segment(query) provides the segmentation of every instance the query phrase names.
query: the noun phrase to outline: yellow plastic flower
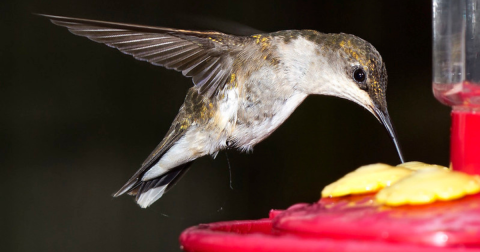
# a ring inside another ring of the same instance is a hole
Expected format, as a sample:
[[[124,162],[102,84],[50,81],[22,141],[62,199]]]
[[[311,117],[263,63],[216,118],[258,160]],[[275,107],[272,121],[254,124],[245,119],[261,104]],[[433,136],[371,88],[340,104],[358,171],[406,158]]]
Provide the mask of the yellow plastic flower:
[[[424,204],[432,203],[438,200],[452,200],[480,192],[480,176],[476,175],[470,175],[460,172],[453,171],[448,168],[443,166],[427,164],[415,161],[401,164],[395,167],[381,163],[363,166],[352,172],[346,175],[337,181],[325,187],[322,192],[322,197],[337,197],[355,194],[361,194],[378,192],[375,200],[379,203],[392,206]]]
[[[450,169],[448,167],[440,166],[441,165],[427,164],[422,162],[414,161],[410,161],[412,162],[408,162],[397,165],[397,167],[401,167],[408,168],[413,170],[417,170],[429,168]]]
[[[387,186],[388,186],[405,177],[411,174],[413,170],[403,167],[395,167],[385,164],[380,163],[363,166],[352,172],[346,175],[337,181],[325,187],[321,192],[322,197],[338,197],[353,194],[360,194],[376,192]]]
[[[416,205],[417,204],[427,204],[439,200],[452,200],[480,192],[480,177],[476,175],[472,176],[467,174],[450,170],[444,167],[439,169],[439,166],[430,166],[430,168],[426,167],[413,173],[389,187],[382,189],[376,196],[377,202],[392,206],[396,206],[408,204]]]

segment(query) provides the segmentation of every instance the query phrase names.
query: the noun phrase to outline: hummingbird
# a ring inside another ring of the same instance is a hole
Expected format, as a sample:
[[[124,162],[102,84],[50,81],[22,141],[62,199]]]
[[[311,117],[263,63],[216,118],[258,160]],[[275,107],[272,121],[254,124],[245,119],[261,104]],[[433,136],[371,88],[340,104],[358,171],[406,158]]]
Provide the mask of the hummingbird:
[[[198,31],[139,25],[48,15],[40,15],[50,19],[52,23],[65,27],[72,33],[112,47],[139,60],[181,72],[185,77],[191,77],[194,85],[188,90],[185,100],[165,137],[142,164],[140,168],[113,197],[125,194],[134,196],[138,205],[144,209],[160,198],[183,176],[195,159],[208,155],[215,157],[219,151],[230,148],[248,151],[275,131],[309,95],[328,95],[350,100],[363,107],[374,115],[385,127],[393,141],[402,163],[403,157],[388,113],[386,100],[387,74],[381,55],[370,43],[356,36],[342,33],[327,34],[312,30],[289,30],[245,36],[237,36],[214,31]]]

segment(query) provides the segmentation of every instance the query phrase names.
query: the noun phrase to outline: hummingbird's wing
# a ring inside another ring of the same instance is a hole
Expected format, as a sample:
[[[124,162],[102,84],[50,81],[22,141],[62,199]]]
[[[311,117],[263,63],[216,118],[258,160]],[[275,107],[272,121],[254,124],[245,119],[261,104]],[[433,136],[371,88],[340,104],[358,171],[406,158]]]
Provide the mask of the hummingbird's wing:
[[[131,55],[137,59],[150,62],[150,63],[179,71],[185,76],[192,78],[200,93],[205,94],[209,97],[215,93],[219,86],[223,86],[231,75],[234,58],[242,49],[243,42],[252,38],[235,36],[217,32],[206,32],[136,25],[66,17],[40,14],[50,19],[52,23],[68,28],[74,34],[86,37],[94,41],[116,48],[122,52]]]

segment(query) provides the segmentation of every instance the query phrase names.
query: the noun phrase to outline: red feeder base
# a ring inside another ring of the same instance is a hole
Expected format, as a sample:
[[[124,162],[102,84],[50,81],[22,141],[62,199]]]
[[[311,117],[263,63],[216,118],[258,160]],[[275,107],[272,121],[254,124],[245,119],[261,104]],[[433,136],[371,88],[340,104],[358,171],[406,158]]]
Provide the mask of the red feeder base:
[[[480,252],[480,195],[469,196],[459,200],[446,202],[440,202],[423,206],[408,206],[391,208],[376,205],[371,195],[365,195],[331,199],[323,199],[315,204],[297,204],[284,211],[270,211],[270,218],[257,220],[221,222],[201,225],[187,229],[180,235],[180,243],[185,251],[205,252],[268,251],[284,252],[299,251],[354,251],[358,252],[385,251],[407,251],[411,252],[420,251],[457,251]]]
[[[451,159],[453,170],[460,171],[471,174],[480,174],[480,108],[475,110],[470,108],[456,107],[451,113],[452,118],[451,137]]]

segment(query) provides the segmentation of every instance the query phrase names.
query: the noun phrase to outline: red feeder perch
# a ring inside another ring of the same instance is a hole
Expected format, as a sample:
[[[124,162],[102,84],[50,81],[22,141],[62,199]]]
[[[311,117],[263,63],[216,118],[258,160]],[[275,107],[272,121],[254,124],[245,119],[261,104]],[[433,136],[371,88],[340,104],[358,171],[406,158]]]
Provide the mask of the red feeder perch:
[[[375,205],[372,195],[348,197],[336,199],[323,199],[315,204],[301,204],[295,205],[284,211],[270,211],[270,218],[257,220],[221,222],[201,225],[187,229],[179,236],[182,247],[185,251],[206,252],[274,251],[278,252],[305,251],[353,251],[358,252],[385,251],[434,252],[459,251],[480,252],[480,195],[469,196],[459,200],[446,202],[440,202],[423,206],[387,207]]]

